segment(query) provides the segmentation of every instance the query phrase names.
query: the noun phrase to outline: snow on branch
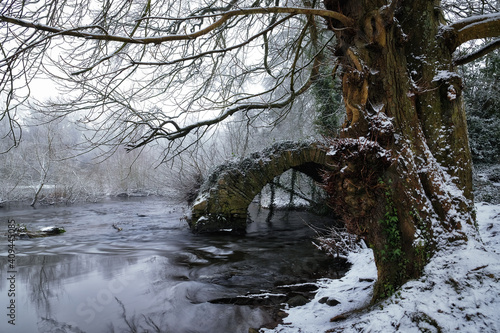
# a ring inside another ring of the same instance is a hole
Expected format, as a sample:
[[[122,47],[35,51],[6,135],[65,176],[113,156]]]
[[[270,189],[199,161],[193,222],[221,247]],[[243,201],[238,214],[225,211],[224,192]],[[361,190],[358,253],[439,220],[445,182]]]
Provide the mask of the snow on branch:
[[[458,21],[452,24],[451,27],[456,30],[460,30],[469,26],[472,24],[475,24],[479,22],[483,22],[483,21],[497,18],[500,14],[500,13],[490,13],[488,14],[471,16],[464,19]]]
[[[500,37],[500,13],[494,13],[492,14],[480,15],[461,20],[453,24],[449,27],[453,31],[454,37],[452,43],[453,50],[454,49],[462,44],[475,39],[490,38]]]
[[[496,49],[500,48],[500,38],[498,38],[485,45],[478,50],[470,54],[465,55],[454,60],[454,64],[457,65],[463,65],[473,61],[495,50]]]

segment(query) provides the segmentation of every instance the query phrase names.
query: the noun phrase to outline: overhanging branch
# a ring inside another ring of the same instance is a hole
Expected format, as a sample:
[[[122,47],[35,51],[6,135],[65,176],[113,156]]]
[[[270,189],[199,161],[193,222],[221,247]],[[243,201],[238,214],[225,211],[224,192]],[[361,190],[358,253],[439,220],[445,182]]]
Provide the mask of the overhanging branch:
[[[279,25],[291,18],[293,15],[291,14],[269,26],[269,27],[252,36],[243,42],[226,48],[210,50],[189,56],[183,57],[169,61],[159,62],[147,62],[137,61],[131,60],[131,63],[135,65],[157,66],[170,65],[177,63],[197,59],[206,56],[219,53],[225,53],[233,50],[238,49],[248,44],[254,40],[261,36],[265,36],[269,32]]]
[[[472,40],[486,38],[495,38],[500,36],[500,13],[492,13],[494,14],[489,14],[471,17],[457,22],[449,26],[446,30],[453,33],[448,33],[448,38],[453,40],[449,42],[453,50],[464,43]]]
[[[314,69],[318,66],[316,55],[312,73],[309,78],[297,91],[293,93],[286,99],[280,102],[279,101],[266,103],[252,103],[237,105],[227,109],[220,115],[211,119],[201,121],[182,127],[178,125],[175,121],[170,120],[165,122],[160,126],[148,126],[151,129],[138,140],[127,145],[127,150],[133,150],[146,145],[160,138],[164,138],[170,141],[173,141],[187,136],[192,132],[203,128],[207,128],[220,123],[229,117],[239,112],[254,110],[263,110],[275,108],[284,108],[294,101],[295,98],[307,91],[310,86],[314,83],[316,72]],[[176,130],[169,131],[162,127],[165,125],[173,125]],[[138,122],[128,121],[134,125],[138,125]]]
[[[210,25],[191,34],[171,35],[152,37],[134,38],[130,36],[113,35],[106,33],[88,33],[83,30],[93,29],[97,26],[82,27],[70,29],[59,28],[39,23],[24,20],[8,16],[0,16],[0,21],[20,26],[65,36],[70,36],[94,40],[110,41],[134,44],[158,44],[169,41],[190,40],[195,39],[208,33],[219,27],[231,18],[237,16],[241,16],[263,14],[261,15],[279,13],[296,15],[300,14],[309,15],[314,15],[332,18],[347,26],[353,25],[353,20],[340,13],[333,11],[319,9],[286,7],[269,7],[265,8],[245,8],[237,10],[229,11],[219,14],[220,18]],[[186,20],[186,18],[182,18],[179,20]]]
[[[458,21],[452,24],[451,23],[451,28],[458,31],[474,24],[483,22],[486,20],[494,19],[500,15],[500,13],[491,13],[489,14],[472,16]]]
[[[458,58],[454,60],[454,64],[457,65],[463,65],[473,61],[495,50],[496,49],[500,48],[500,38],[499,38],[487,44],[478,50],[470,54],[465,55]]]
[[[127,145],[127,150],[133,150],[148,144],[159,138],[165,138],[170,141],[173,141],[185,137],[195,130],[205,127],[210,127],[219,123],[238,112],[243,111],[256,110],[263,110],[273,108],[282,108],[289,104],[292,98],[291,97],[284,101],[276,103],[249,103],[251,104],[238,105],[227,110],[219,116],[214,118],[198,122],[181,128],[177,123],[170,121],[161,125],[168,125],[166,124],[174,125],[175,129],[174,131],[168,131],[161,127],[152,128],[148,133],[141,137],[138,141]]]

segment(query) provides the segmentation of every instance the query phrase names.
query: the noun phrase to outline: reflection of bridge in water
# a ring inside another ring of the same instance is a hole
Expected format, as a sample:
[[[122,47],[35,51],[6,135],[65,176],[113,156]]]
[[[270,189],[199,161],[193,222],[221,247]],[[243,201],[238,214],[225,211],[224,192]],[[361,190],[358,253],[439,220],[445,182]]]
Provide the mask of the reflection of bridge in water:
[[[294,169],[307,175],[317,181],[321,181],[321,171],[328,166],[327,148],[316,142],[298,142],[286,141],[274,145],[260,152],[253,154],[239,162],[232,162],[219,166],[204,183],[193,206],[190,224],[191,229],[196,232],[214,232],[231,229],[236,232],[245,232],[247,217],[247,208],[257,194],[261,192],[264,186],[289,169]]]

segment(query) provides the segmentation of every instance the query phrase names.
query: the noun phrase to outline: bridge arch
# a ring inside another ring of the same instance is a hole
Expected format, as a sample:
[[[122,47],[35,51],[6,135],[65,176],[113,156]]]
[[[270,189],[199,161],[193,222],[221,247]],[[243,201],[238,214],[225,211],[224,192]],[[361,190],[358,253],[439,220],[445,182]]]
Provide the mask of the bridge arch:
[[[232,162],[219,166],[208,178],[202,186],[196,200],[193,205],[190,226],[194,232],[217,232],[223,230],[231,230],[235,232],[242,232],[246,229],[247,213],[248,207],[256,195],[261,191],[264,186],[289,169],[294,169],[307,175],[317,181],[321,181],[321,170],[327,167],[327,149],[318,142],[306,142],[284,141],[276,144],[260,152],[254,153],[239,162]]]

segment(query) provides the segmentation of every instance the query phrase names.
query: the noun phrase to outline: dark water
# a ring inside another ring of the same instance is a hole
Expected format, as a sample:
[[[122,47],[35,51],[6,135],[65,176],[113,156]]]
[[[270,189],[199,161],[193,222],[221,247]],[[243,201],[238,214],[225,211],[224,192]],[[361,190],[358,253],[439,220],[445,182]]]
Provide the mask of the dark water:
[[[184,207],[156,198],[136,198],[73,206],[29,208],[0,208],[0,332],[220,332],[248,332],[249,327],[258,327],[273,320],[263,308],[228,304],[214,304],[211,300],[251,294],[275,293],[275,285],[312,281],[322,274],[335,274],[321,269],[330,263],[328,259],[311,245],[311,237],[315,235],[305,222],[323,226],[328,221],[305,212],[277,212],[270,223],[266,223],[267,211],[259,212],[253,207],[251,223],[246,236],[218,235],[192,235],[182,217],[186,212]],[[33,230],[47,226],[64,227],[68,232],[60,235],[43,238],[15,240],[15,273],[9,273],[7,231],[9,218]],[[124,230],[118,231],[113,228],[113,223]],[[13,313],[11,304],[12,300],[16,306]],[[15,317],[15,325],[8,324]]]

